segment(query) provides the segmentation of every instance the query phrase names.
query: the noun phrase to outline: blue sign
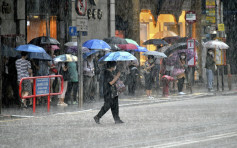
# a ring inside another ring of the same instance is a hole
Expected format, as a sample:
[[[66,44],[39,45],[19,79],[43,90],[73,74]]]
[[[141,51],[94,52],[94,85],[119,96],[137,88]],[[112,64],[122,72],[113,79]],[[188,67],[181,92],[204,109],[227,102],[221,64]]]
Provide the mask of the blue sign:
[[[50,94],[49,93],[49,78],[38,78],[40,79],[36,79],[36,95]]]
[[[72,36],[77,36],[77,30],[76,26],[69,26],[69,35]]]

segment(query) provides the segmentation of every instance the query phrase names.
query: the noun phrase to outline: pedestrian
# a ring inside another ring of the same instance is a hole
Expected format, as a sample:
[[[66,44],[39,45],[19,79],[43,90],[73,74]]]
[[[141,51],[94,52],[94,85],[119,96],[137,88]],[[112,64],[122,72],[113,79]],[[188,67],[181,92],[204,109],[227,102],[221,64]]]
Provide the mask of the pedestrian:
[[[128,82],[128,91],[129,95],[134,96],[135,94],[136,87],[139,74],[139,72],[137,68],[137,67],[139,64],[137,60],[135,61],[131,61],[129,68],[130,73],[129,73],[127,78]]]
[[[150,95],[152,94],[153,78],[152,73],[152,69],[155,65],[154,56],[149,55],[148,58],[148,59],[145,63],[145,69],[144,67],[145,72],[144,74],[145,80],[145,84],[146,94],[149,99],[155,99]]]
[[[178,94],[181,95],[187,94],[183,92],[183,87],[185,79],[185,69],[187,68],[186,59],[186,55],[183,51],[181,54],[180,52],[179,59],[179,63],[176,65],[175,66],[173,70],[173,75],[177,77],[178,82],[177,86],[178,84]]]
[[[112,61],[108,62],[107,63],[107,68],[104,72],[104,81],[103,88],[104,100],[104,104],[99,112],[94,118],[95,122],[98,124],[100,124],[100,119],[110,108],[115,122],[115,124],[125,123],[120,119],[119,114],[118,96],[118,93],[115,84],[116,82],[119,78],[121,74],[119,71],[114,77],[113,72],[115,71],[116,67],[116,62]]]
[[[213,75],[216,69],[216,67],[214,57],[214,53],[213,49],[208,49],[206,60],[205,69],[206,67],[207,82],[208,90],[209,92],[213,91]]]
[[[59,64],[59,74],[63,76],[64,83],[62,84],[64,84],[63,87],[63,93],[57,97],[59,97],[59,99],[58,104],[56,105],[61,106],[68,106],[64,101],[66,92],[67,90],[68,83],[68,79],[69,77],[67,64],[69,63],[66,62],[64,63],[60,64],[62,65]]]
[[[69,76],[68,83],[68,87],[66,95],[67,96],[69,97],[65,98],[65,101],[68,105],[70,100],[70,104],[78,104],[77,96],[78,84],[78,73],[77,66],[76,62],[69,62],[68,65],[68,72]],[[72,92],[72,96],[71,94]]]
[[[95,75],[95,71],[93,59],[94,58],[93,55],[91,55],[87,57],[88,58],[84,60],[83,67],[83,89],[84,87],[83,94],[83,98],[84,102],[89,103],[93,101],[94,101],[94,93],[90,93],[93,91],[93,82]]]
[[[21,53],[21,58],[17,60],[16,60],[15,64],[16,64],[17,73],[17,77],[18,85],[20,84],[21,79],[26,77],[30,77],[32,74],[31,64],[30,61],[26,60],[27,56],[28,53],[23,51]],[[21,91],[22,97],[29,96],[31,93],[32,95],[32,90],[31,81],[29,80],[23,80],[22,83],[22,93]],[[23,108],[27,108],[26,99],[23,99],[22,104],[23,102]],[[30,103],[29,106],[33,105],[32,104],[32,99],[30,99]]]

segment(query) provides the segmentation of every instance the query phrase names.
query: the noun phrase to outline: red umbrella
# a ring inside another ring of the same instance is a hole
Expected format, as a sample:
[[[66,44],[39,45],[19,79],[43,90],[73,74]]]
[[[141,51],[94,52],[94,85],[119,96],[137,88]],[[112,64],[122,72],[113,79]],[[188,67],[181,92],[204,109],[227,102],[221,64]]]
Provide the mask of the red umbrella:
[[[130,43],[126,44],[117,44],[118,47],[123,50],[134,50],[139,48],[135,45]]]

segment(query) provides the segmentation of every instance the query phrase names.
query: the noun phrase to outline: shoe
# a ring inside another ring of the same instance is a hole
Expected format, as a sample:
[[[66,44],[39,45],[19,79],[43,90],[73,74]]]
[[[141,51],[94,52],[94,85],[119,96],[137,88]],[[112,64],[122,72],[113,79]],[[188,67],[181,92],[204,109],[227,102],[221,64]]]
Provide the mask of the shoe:
[[[67,104],[63,102],[62,101],[63,106],[68,106],[68,104]]]
[[[116,122],[115,120],[115,124],[120,124],[125,123],[121,120],[117,120]]]
[[[56,105],[60,106],[68,106],[66,103],[62,102],[61,102]]]
[[[99,122],[100,118],[97,116],[95,116],[94,119],[97,124],[100,124],[100,120]]]
[[[154,97],[150,96],[149,95],[148,99],[154,99]]]
[[[187,93],[181,92],[179,92],[179,95],[185,95]]]
[[[75,101],[74,100],[73,105],[78,105],[78,103],[79,102]]]

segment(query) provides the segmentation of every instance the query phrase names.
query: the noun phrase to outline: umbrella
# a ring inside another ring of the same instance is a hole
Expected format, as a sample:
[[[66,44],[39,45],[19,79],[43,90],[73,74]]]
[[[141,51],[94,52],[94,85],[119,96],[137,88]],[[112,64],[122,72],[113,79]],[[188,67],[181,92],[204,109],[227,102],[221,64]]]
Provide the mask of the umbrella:
[[[180,39],[180,36],[170,36],[172,37],[168,36],[170,37],[165,37],[161,40],[165,40],[167,43],[171,44],[175,42],[176,40]]]
[[[59,45],[60,44],[59,41],[56,40],[56,39],[46,36],[40,36],[42,37],[38,37],[33,39],[29,42],[29,44],[40,45],[48,44],[55,45]]]
[[[102,39],[109,44],[128,44],[128,43],[125,39],[117,37],[111,37],[107,38]]]
[[[133,50],[133,51],[138,52],[147,52],[148,51],[147,48],[141,46],[137,46],[138,49]]]
[[[47,49],[49,49],[52,50],[50,49],[55,50],[61,49],[56,45],[46,45],[45,48]]]
[[[79,48],[75,46],[71,46],[67,48],[67,53],[72,54],[73,54],[77,53],[78,49]],[[82,47],[82,53],[90,52],[90,50],[86,47]]]
[[[152,55],[158,58],[163,58],[167,57],[164,53],[156,51],[146,51],[148,52],[144,52],[143,55],[147,56]]]
[[[175,36],[179,36],[177,34],[172,31],[161,31],[159,32],[158,32],[151,38],[156,39],[161,38]]]
[[[130,53],[125,51],[118,51],[116,52],[110,52],[106,54],[106,55],[99,59],[99,61],[126,61],[137,60],[137,58]]]
[[[158,45],[162,45],[160,44],[165,45],[169,44],[165,41],[161,39],[152,39],[148,40],[142,44],[146,45],[151,44]]]
[[[64,55],[60,55],[54,58],[53,60],[56,62],[77,62],[78,59],[77,56],[76,56],[69,54],[62,54]]]
[[[52,60],[51,56],[46,53],[36,53],[34,52],[33,54],[33,52],[29,54],[29,58],[32,59],[45,60],[51,61]]]
[[[68,42],[63,45],[70,47],[73,46],[77,46],[77,42]]]
[[[35,45],[29,44],[25,44],[27,45],[21,45],[17,47],[16,48],[17,51],[34,52],[45,53],[47,52],[41,47]]]
[[[210,48],[217,49],[215,48],[222,49],[228,49],[229,47],[227,44],[221,41],[217,40],[212,40],[210,41],[209,41],[205,43],[204,44],[204,45],[206,48]]]
[[[105,41],[97,39],[92,39],[90,40],[89,40],[83,43],[83,47],[86,47],[90,49],[98,49],[96,50],[101,49],[107,50],[112,48],[105,42]]]
[[[159,49],[161,53],[162,51],[164,53],[167,49],[171,47],[171,45],[168,45],[164,46]]]
[[[136,45],[134,44],[129,43],[127,44],[119,44],[117,45],[120,49],[125,50],[133,50],[138,49]]]
[[[116,50],[114,51],[122,50],[115,44],[109,44],[109,45],[111,48],[111,50]]]
[[[167,55],[169,55],[173,52],[177,50],[187,49],[187,42],[179,42],[181,43],[176,43],[172,45],[163,52]],[[196,46],[199,44],[195,44]]]
[[[98,50],[92,50],[88,52],[86,52],[83,54],[83,58],[86,59],[87,57],[96,53],[100,51]]]
[[[187,49],[184,49],[176,51],[169,56],[166,60],[166,64],[172,66],[177,65],[175,64],[179,63],[179,57],[180,59],[179,54],[181,53],[185,53],[186,55],[187,61],[191,60],[196,54],[194,50]]]
[[[129,38],[125,39],[127,42],[128,43],[135,44],[133,45],[139,46],[139,44],[135,41],[131,39],[127,39]]]

